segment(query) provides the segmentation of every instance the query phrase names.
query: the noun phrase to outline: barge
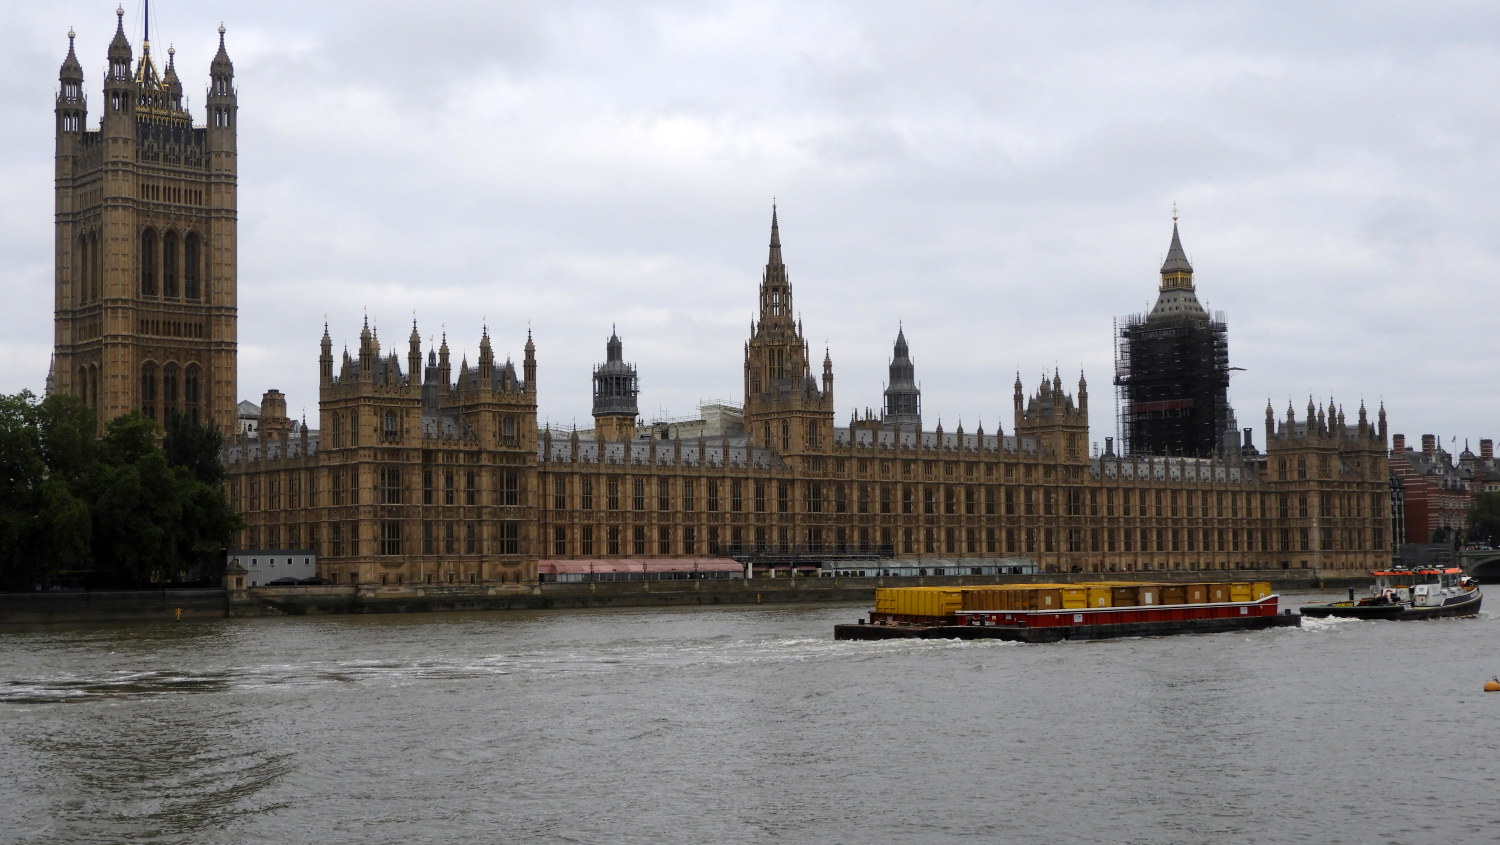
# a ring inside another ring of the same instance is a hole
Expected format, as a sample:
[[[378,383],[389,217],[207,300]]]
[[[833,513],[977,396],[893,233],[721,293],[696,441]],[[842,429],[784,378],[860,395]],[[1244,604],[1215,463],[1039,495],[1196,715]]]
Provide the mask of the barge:
[[[1301,616],[1279,610],[1279,599],[1267,582],[1177,584],[1173,583],[1097,582],[1092,583],[953,587],[905,587],[877,589],[875,610],[856,624],[835,625],[836,640],[873,640],[903,638],[994,639],[1033,643],[1073,640],[1237,631],[1300,625]]]

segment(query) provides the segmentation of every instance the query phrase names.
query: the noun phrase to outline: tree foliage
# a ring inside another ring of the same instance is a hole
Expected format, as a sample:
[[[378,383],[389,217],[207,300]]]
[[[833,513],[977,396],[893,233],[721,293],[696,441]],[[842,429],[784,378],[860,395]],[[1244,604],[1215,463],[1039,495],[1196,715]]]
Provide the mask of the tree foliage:
[[[1480,542],[1493,546],[1500,540],[1500,492],[1481,492],[1474,495],[1468,519],[1468,528],[1467,535],[1470,540]]]
[[[222,571],[222,552],[242,522],[228,507],[222,491],[223,468],[219,462],[217,432],[186,420],[173,421],[178,435],[171,456],[158,445],[156,423],[135,413],[108,422],[103,437],[97,436],[94,413],[75,397],[55,395],[40,401],[27,390],[13,396],[0,396],[0,527],[0,589],[28,590],[60,583],[119,587],[182,582],[197,578],[215,579]]]

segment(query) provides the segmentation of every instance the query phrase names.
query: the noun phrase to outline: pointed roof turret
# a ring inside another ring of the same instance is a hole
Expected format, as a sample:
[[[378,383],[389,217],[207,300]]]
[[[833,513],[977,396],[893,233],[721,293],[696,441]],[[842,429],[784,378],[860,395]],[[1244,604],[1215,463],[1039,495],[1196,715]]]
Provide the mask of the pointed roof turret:
[[[117,18],[117,29],[108,49],[108,54],[111,59],[122,55],[128,61],[131,55],[131,48],[123,28],[123,20],[124,10],[122,5],[118,5],[116,10]]]
[[[174,107],[181,108],[182,85],[175,69],[175,46],[169,44],[167,52],[168,60],[163,76],[163,86],[168,92]]]
[[[231,76],[233,75],[233,68],[232,63],[228,55],[225,40],[226,26],[221,22],[217,30],[219,37],[219,47],[211,63],[211,75],[217,75],[222,71]]]
[[[1207,313],[1197,298],[1193,281],[1193,270],[1182,247],[1177,221],[1177,212],[1174,204],[1172,238],[1168,253],[1160,271],[1161,277],[1158,300],[1152,310],[1150,317],[1175,316],[1207,317]]]
[[[1186,255],[1181,243],[1175,212],[1174,211],[1173,231],[1168,253],[1161,270],[1162,274],[1177,272],[1184,272],[1191,274],[1193,269]]]
[[[68,52],[60,69],[60,80],[82,82],[83,78],[83,70],[75,52],[74,44],[76,33],[71,27],[68,32],[69,45]]]
[[[616,328],[612,323],[612,333],[607,341],[606,348],[606,362],[623,362],[623,345],[621,339],[618,337]]]
[[[129,81],[130,77],[130,66],[132,55],[132,50],[123,28],[123,6],[118,6],[116,11],[117,17],[117,30],[108,48],[107,55],[108,68],[107,79],[117,83]]]

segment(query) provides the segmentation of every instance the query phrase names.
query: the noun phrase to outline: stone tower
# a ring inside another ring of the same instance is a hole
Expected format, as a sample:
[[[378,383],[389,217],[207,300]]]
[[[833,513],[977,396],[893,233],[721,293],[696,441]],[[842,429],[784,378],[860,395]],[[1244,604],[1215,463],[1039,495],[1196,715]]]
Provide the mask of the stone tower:
[[[597,439],[601,441],[629,440],[635,438],[639,390],[636,369],[623,361],[622,342],[614,331],[607,342],[606,362],[595,368],[593,375],[593,412]]]
[[[1227,330],[1222,315],[1210,315],[1196,298],[1192,268],[1182,248],[1174,211],[1172,240],[1160,274],[1159,297],[1151,313],[1126,317],[1119,328],[1116,367],[1121,434],[1127,454],[1207,457],[1238,450],[1237,428],[1228,399],[1229,372]]]
[[[831,359],[825,350],[821,388],[810,370],[808,350],[800,326],[792,315],[792,289],[782,255],[776,209],[773,205],[769,255],[759,294],[759,315],[745,348],[745,383],[744,424],[753,444],[775,450],[795,465],[797,456],[821,453],[831,448],[833,435],[832,387],[833,379]]]
[[[1088,461],[1088,395],[1086,378],[1080,373],[1076,399],[1064,392],[1060,374],[1055,371],[1052,379],[1042,378],[1038,390],[1027,399],[1018,374],[1014,383],[1014,415],[1015,435],[1024,438],[1035,438],[1039,446],[1069,462]]]
[[[96,411],[100,424],[135,409],[161,422],[174,412],[210,422],[226,434],[233,431],[236,403],[236,92],[222,24],[206,97],[208,126],[193,126],[170,47],[165,68],[158,73],[147,28],[135,66],[120,7],[115,36],[108,49],[99,129],[88,129],[84,79],[71,30],[56,103],[55,333],[52,390],[79,396]]]
[[[914,370],[903,329],[899,329],[889,367],[889,383],[884,393],[885,401],[883,425],[889,428],[910,428],[916,431],[921,431],[920,390],[915,381]]]

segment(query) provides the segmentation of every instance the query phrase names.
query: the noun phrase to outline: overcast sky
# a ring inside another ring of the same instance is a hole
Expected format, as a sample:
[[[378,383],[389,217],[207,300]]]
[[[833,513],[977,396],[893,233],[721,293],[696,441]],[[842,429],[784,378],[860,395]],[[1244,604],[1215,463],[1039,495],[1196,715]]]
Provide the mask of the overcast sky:
[[[1338,400],[1352,419],[1361,401],[1387,407],[1393,433],[1500,438],[1495,307],[1500,247],[1500,5],[1493,2],[765,2],[231,2],[160,0],[151,7],[155,52],[171,44],[198,123],[221,19],[239,90],[239,397],[255,400],[271,386],[287,393],[289,410],[317,425],[317,350],[326,316],[336,349],[355,347],[365,314],[402,361],[414,313],[424,338],[446,332],[455,357],[474,358],[486,322],[498,356],[520,359],[528,325],[538,347],[540,420],[590,426],[590,374],[614,325],[640,374],[643,417],[690,417],[701,400],[742,400],[743,359],[776,198],[794,297],[815,362],[831,351],[839,422],[881,400],[893,338],[904,324],[923,393],[924,425],[1012,430],[1011,387],[1018,370],[1029,391],[1056,368],[1072,390],[1081,369],[1090,382],[1092,441],[1116,434],[1112,321],[1153,303],[1176,205],[1201,300],[1227,315],[1236,415],[1263,446],[1264,408]],[[52,343],[53,97],[73,26],[95,128],[116,0],[58,0],[0,6],[0,74],[0,252],[7,303],[0,321],[0,393],[42,389]],[[142,4],[129,2],[124,24],[139,57]]]

